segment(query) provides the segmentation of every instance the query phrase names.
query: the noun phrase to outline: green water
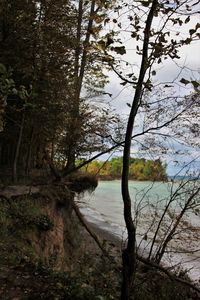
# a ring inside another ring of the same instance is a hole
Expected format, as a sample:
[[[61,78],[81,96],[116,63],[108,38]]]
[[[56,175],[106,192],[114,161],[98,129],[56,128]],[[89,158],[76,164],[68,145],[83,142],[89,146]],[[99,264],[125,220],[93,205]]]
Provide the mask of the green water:
[[[119,180],[112,181],[100,181],[96,190],[91,194],[86,194],[84,198],[86,202],[87,209],[91,211],[86,212],[86,207],[84,212],[92,218],[94,223],[96,217],[96,222],[105,220],[105,222],[118,225],[124,227],[123,212],[123,203],[121,195],[121,184]],[[138,210],[147,211],[149,207],[153,205],[159,208],[164,206],[171,192],[171,183],[155,182],[146,182],[130,181],[129,184],[130,192],[132,200],[132,206],[133,214]]]
[[[132,202],[132,211],[134,220],[137,227],[137,243],[140,255],[145,255],[148,253],[153,234],[155,231],[157,223],[174,191],[176,191],[181,182],[172,183],[154,182],[156,183],[148,182],[129,181],[129,186]],[[96,191],[90,194],[86,193],[79,204],[82,212],[88,221],[94,223],[103,229],[108,231],[117,236],[122,240],[125,241],[127,237],[123,215],[123,203],[121,195],[121,185],[119,180],[113,181],[100,181]],[[178,238],[178,243],[172,244],[175,249],[180,248],[181,252],[184,247],[186,250],[191,248],[191,254],[183,254],[175,253],[164,256],[164,261],[167,265],[181,263],[186,268],[191,269],[190,276],[195,279],[199,278],[200,262],[200,253],[198,257],[196,250],[194,253],[197,256],[192,256],[192,249],[199,249],[199,238],[195,236],[198,233],[186,235],[180,231],[184,234]],[[170,214],[166,213],[164,220],[168,225],[171,221],[170,213],[172,215],[180,211],[181,203],[188,199],[187,190],[190,187],[186,186],[183,196],[179,191],[177,199],[171,203],[169,210]],[[200,218],[191,212],[185,216],[188,224],[191,224],[197,228],[200,228]],[[148,239],[144,241],[144,235],[148,232]],[[154,224],[152,227],[152,220],[154,220]],[[165,224],[162,228],[166,228]],[[155,215],[157,219],[155,220]]]
[[[82,205],[83,212],[90,221],[99,224],[100,226],[107,227],[112,231],[119,231],[121,235],[124,229],[123,204],[121,193],[121,184],[119,180],[115,180],[113,181],[100,181],[98,186],[92,194],[85,194],[84,198],[85,204]],[[129,181],[129,188],[132,201],[132,210],[133,218],[137,219],[140,224],[140,227],[145,228],[149,220],[152,219],[156,211],[160,216],[163,210],[166,206],[174,191],[176,191],[181,182],[171,183],[173,182],[147,182]],[[180,211],[181,203],[184,203],[184,197],[189,197],[185,193],[182,195],[177,197],[176,200],[171,203],[168,211],[173,214],[174,213]],[[193,214],[190,219],[195,223],[199,223],[199,218]],[[115,225],[115,230],[110,228]],[[185,187],[187,191],[186,185]]]

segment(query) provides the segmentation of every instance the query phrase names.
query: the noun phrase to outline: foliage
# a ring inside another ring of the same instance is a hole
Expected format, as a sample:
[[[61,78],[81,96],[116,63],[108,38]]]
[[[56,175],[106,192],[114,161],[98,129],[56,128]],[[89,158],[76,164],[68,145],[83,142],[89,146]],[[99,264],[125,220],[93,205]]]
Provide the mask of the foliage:
[[[75,173],[68,177],[69,184],[70,188],[70,190],[74,191],[77,193],[81,193],[85,191],[94,191],[98,184],[98,182],[97,177],[92,174],[77,172],[79,173]]]
[[[191,15],[197,12],[199,2],[191,1],[174,1],[172,6],[170,1],[116,1],[64,1],[48,1],[24,0],[20,1],[2,0],[0,6],[0,41],[3,46],[0,50],[0,130],[4,124],[4,131],[0,132],[0,167],[13,168],[13,175],[16,175],[16,167],[19,166],[22,174],[28,176],[31,170],[37,168],[50,170],[55,174],[54,162],[63,163],[64,175],[70,170],[74,170],[75,158],[86,157],[97,151],[108,152],[120,146],[124,146],[123,165],[121,160],[106,163],[94,162],[87,169],[96,174],[100,170],[101,176],[120,176],[122,171],[122,192],[124,203],[124,214],[128,232],[127,248],[123,252],[124,273],[129,287],[125,291],[130,294],[130,287],[135,270],[135,234],[136,230],[131,213],[131,201],[128,189],[128,178],[143,180],[166,180],[165,168],[160,161],[130,160],[130,151],[133,138],[132,132],[138,121],[140,133],[135,132],[134,138],[145,135],[146,139],[139,141],[143,148],[157,152],[158,147],[165,154],[172,139],[194,146],[198,135],[199,83],[197,79],[182,75],[168,82],[159,82],[162,91],[178,84],[182,87],[194,88],[194,93],[186,97],[173,94],[164,98],[155,96],[158,90],[154,88],[159,70],[163,63],[171,61],[177,62],[180,58],[179,50],[199,38],[199,23],[191,25]],[[128,105],[130,112],[125,136],[115,130],[119,128],[120,118],[98,104],[91,106],[87,96],[99,98],[107,81],[102,64],[108,69],[112,69],[119,78],[124,89],[130,85],[134,92],[133,103]],[[10,210],[4,208],[1,215],[3,228],[10,233],[16,229],[9,226],[12,218],[15,225],[24,230],[29,226],[37,226],[43,230],[50,230],[53,225],[46,215],[29,214],[22,202],[21,207],[9,206]],[[126,61],[127,48],[117,34],[126,31],[126,40],[131,39],[134,45],[136,55],[133,62]],[[73,297],[88,297],[92,292],[89,285],[85,293],[74,292]],[[177,226],[176,222],[170,233],[166,238],[167,243]],[[109,31],[103,36],[102,29],[106,24]],[[113,8],[114,17],[110,17],[109,8]],[[181,28],[187,28],[186,34],[181,34]],[[160,257],[165,249],[165,242],[160,252]],[[130,295],[126,295],[123,299],[129,299]],[[166,134],[165,127],[170,129]],[[139,69],[135,61],[140,63]],[[155,139],[156,132],[160,134]],[[168,134],[171,138],[168,144]],[[126,22],[122,21],[125,15]],[[142,125],[141,118],[145,121]]]
[[[198,8],[198,2],[190,1],[185,2],[175,1],[171,6],[169,2],[153,0],[154,1],[138,1],[138,6],[131,2],[125,1],[116,8],[119,18],[107,21],[117,23],[118,27],[123,31],[122,20],[121,16],[126,15],[129,25],[125,24],[125,30],[134,41],[135,53],[140,62],[139,69],[137,64],[122,60],[118,60],[113,56],[109,55],[114,48],[115,44],[113,40],[102,49],[106,57],[109,57],[109,62],[115,72],[122,81],[123,86],[130,84],[134,90],[132,103],[130,108],[124,142],[123,157],[122,180],[122,195],[124,207],[124,218],[128,235],[127,244],[122,254],[123,276],[121,299],[126,300],[131,299],[131,288],[134,283],[136,268],[136,226],[133,220],[131,206],[131,197],[128,184],[130,169],[130,157],[133,135],[133,131],[136,127],[137,118],[144,116],[143,107],[146,103],[146,109],[152,117],[151,119],[147,117],[147,126],[141,126],[143,129],[143,135],[152,131],[154,140],[156,132],[165,138],[169,135],[159,129],[166,128],[170,124],[176,125],[174,121],[175,120],[184,124],[182,120],[184,113],[191,113],[191,107],[196,106],[193,100],[188,106],[187,100],[183,105],[178,101],[175,109],[173,101],[171,104],[171,112],[168,113],[168,107],[159,107],[163,100],[145,102],[145,93],[152,92],[154,84],[153,76],[157,74],[155,68],[165,60],[175,60],[180,59],[179,53],[180,47],[186,44],[190,44],[195,38],[199,37],[199,23],[195,23],[195,28],[190,29],[186,39],[181,37],[180,33],[174,34],[174,30],[169,30],[170,27],[177,25],[178,29],[185,24],[190,23],[190,18],[187,13]],[[146,176],[152,173],[150,166],[145,166],[143,172]],[[183,78],[178,81],[185,85],[189,84],[189,80]],[[125,64],[132,72],[127,72],[128,68],[124,72],[120,71]],[[194,88],[198,88],[198,82],[190,82]],[[122,55],[126,54],[126,49],[121,51],[116,53]],[[157,138],[156,142],[149,145],[156,147],[159,143]],[[148,144],[142,143],[146,150],[150,148]],[[184,128],[180,134],[184,136]],[[160,82],[161,86],[168,86]],[[176,79],[172,82],[173,86]],[[119,40],[117,42],[123,44]],[[185,213],[183,208],[182,213]]]
[[[52,1],[45,2],[32,0],[28,2],[24,0],[16,3],[12,1],[2,1],[0,5],[1,17],[0,37],[4,46],[0,50],[1,76],[1,98],[4,114],[0,116],[4,126],[4,130],[0,135],[0,166],[13,169],[19,167],[21,174],[30,174],[31,170],[37,168],[48,168],[49,163],[63,162],[63,167],[70,162],[69,158],[71,150],[76,157],[90,155],[92,152],[107,148],[111,141],[110,136],[119,119],[115,114],[110,112],[108,108],[101,107],[95,104],[95,100],[101,98],[104,86],[107,82],[107,76],[105,76],[99,60],[98,52],[91,47],[92,40],[96,39],[101,29],[104,18],[106,14],[106,10],[111,4],[97,2],[92,17],[87,17],[90,13],[91,3],[84,1],[80,1],[83,5],[82,9],[72,1],[59,0],[59,4]],[[80,23],[80,28],[77,27],[78,19]],[[92,20],[93,26],[89,25]]]
[[[11,70],[7,70],[4,64],[0,63],[0,132],[3,131],[3,115],[5,111],[5,108],[7,104],[7,98],[9,95],[17,92],[15,88],[15,86],[14,82],[12,78],[12,74]]]
[[[130,179],[134,180],[138,180],[161,181],[167,179],[166,170],[166,165],[163,165],[160,160],[149,160],[142,158],[131,158],[130,160],[129,175]],[[102,161],[98,161],[94,160],[94,161],[87,165],[89,166],[82,168],[89,173],[97,175],[101,178],[116,179],[121,177],[122,169],[122,157],[117,157],[112,159],[109,161],[104,162]]]
[[[14,201],[2,200],[0,204],[0,216],[1,232],[3,233],[4,231],[11,235],[15,232],[15,234],[23,234],[24,231],[32,229],[37,229],[41,231],[45,231],[53,229],[53,223],[48,216],[49,215],[44,214],[39,206],[34,205],[28,197],[24,197],[21,201]]]

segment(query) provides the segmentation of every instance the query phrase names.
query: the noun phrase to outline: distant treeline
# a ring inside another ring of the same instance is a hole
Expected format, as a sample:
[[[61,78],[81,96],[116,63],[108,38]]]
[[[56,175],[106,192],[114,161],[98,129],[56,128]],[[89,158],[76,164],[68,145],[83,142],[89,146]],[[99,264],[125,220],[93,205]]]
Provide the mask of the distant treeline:
[[[142,181],[148,180],[153,181],[160,181],[167,180],[166,169],[166,164],[162,164],[161,159],[153,160],[149,160],[142,158],[130,158],[130,167],[129,171],[130,179]],[[118,158],[113,158],[109,161],[101,161],[95,160],[82,169],[82,170],[92,174],[98,175],[100,179],[117,179],[121,177],[122,169],[122,157],[116,157]]]

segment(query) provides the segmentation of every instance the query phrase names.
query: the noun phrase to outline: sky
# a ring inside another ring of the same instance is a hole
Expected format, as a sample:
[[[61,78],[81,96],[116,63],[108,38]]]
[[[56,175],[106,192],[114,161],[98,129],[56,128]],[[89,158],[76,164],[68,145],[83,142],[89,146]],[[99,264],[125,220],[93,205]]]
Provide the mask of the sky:
[[[200,79],[200,40],[192,42],[190,45],[183,46],[179,51],[180,59],[172,60],[170,59],[163,63],[155,67],[157,74],[154,80],[155,83],[162,82],[167,82],[171,81],[179,75],[180,80],[182,77]],[[120,84],[121,80],[113,72],[109,72],[110,84],[106,87],[106,91],[112,94],[112,106],[126,114],[129,112],[128,106],[123,104],[126,101],[132,102],[134,89],[126,87],[124,89]],[[140,61],[139,62],[140,57],[136,53],[136,49],[135,40],[131,38],[129,33],[122,31],[119,36],[126,48],[126,54],[118,58],[124,60],[135,65],[137,69],[139,69]],[[178,31],[181,35],[181,36],[186,38],[188,35],[189,29],[194,27],[196,23],[200,22],[200,14],[192,16],[190,22],[182,27],[172,27],[168,29],[173,31],[175,36]],[[191,86],[176,85],[176,90],[181,94],[188,94],[191,90]],[[111,24],[107,32],[110,30],[117,30],[116,26]],[[184,66],[184,70],[180,73],[180,68]],[[159,19],[155,22],[159,23]],[[155,24],[157,28],[159,24]],[[199,11],[200,9],[200,3],[199,5]]]
[[[185,78],[189,80],[200,80],[200,40],[197,40],[188,45],[181,48],[179,52],[180,59],[173,60],[169,59],[160,64],[155,66],[156,74],[154,77],[154,84],[165,82],[172,82],[176,77],[176,83],[171,93],[181,96],[190,94],[193,90],[191,84],[185,86],[179,82],[181,78]],[[122,81],[117,75],[112,72],[108,72],[110,82],[106,87],[106,92],[111,93],[112,97],[107,96],[105,100],[111,107],[115,109],[118,114],[126,120],[130,109],[127,103],[131,105],[134,95],[134,89],[128,85],[124,86],[120,85]],[[127,12],[122,17],[118,19],[122,24],[121,33],[120,31],[119,38],[121,39],[122,43],[126,48],[126,54],[119,58],[129,62],[133,65],[133,70],[136,74],[140,64],[140,58],[136,53],[136,43],[134,39],[130,38],[130,34],[122,30],[124,25],[128,31],[129,29],[127,26]],[[188,162],[196,157],[197,157],[196,167],[198,170],[200,166],[199,149],[190,149],[192,154],[190,157],[187,155],[170,155],[159,153],[156,154],[164,161],[168,163],[168,174],[172,176],[183,168],[183,162]],[[197,23],[200,22],[199,13],[191,16],[191,21],[181,27],[179,26],[171,26],[167,27],[175,38],[177,33],[183,38],[187,38],[190,29]],[[133,145],[131,151],[133,156],[141,156],[141,151],[138,152],[138,148],[137,145]],[[171,146],[175,149],[173,150],[179,149],[188,151],[187,147],[176,143]],[[157,28],[161,25],[162,21],[157,17],[154,23],[154,27]],[[116,29],[117,25],[112,23],[108,25],[107,31]],[[155,152],[154,154],[144,153],[144,156],[149,157],[156,157]],[[121,69],[117,69],[123,71],[124,65],[122,65]],[[139,47],[142,43],[138,43]],[[106,155],[104,159],[108,159]],[[185,20],[186,16],[182,18]],[[118,153],[113,155],[120,155]],[[193,163],[193,169],[195,166]],[[183,174],[184,170],[181,171]]]

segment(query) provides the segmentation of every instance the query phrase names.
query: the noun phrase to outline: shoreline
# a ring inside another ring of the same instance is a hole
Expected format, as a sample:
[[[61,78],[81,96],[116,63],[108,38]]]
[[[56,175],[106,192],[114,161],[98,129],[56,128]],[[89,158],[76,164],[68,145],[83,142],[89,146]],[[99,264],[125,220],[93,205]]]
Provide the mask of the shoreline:
[[[118,249],[121,253],[122,249],[122,247],[123,241],[115,234],[107,230],[102,228],[96,224],[86,220],[87,223],[91,229],[91,230],[95,232],[100,239],[100,240],[109,244],[112,244],[112,246],[118,248]]]
[[[161,182],[166,183],[171,181],[171,179],[170,178],[164,179],[166,180],[162,179],[164,180],[161,179],[159,180],[155,180],[148,178],[150,179],[141,180],[134,178],[129,178],[129,181],[142,182]],[[109,177],[103,177],[99,176],[98,178],[97,176],[98,181],[121,181],[121,177],[117,178],[111,177],[113,178]]]
[[[116,184],[111,182],[112,189],[107,188],[107,183],[103,193],[99,193],[94,198],[94,194],[87,194],[82,198],[83,202],[79,207],[84,217],[91,228],[100,236],[101,240],[104,240],[118,248],[118,252],[122,252],[122,250],[126,240],[126,234],[123,216],[123,208],[121,199],[117,199],[118,195],[115,191],[118,186],[117,179]],[[178,274],[181,270],[184,272],[188,270],[188,274],[192,281],[200,281],[200,251],[199,247],[200,229],[199,221],[193,216],[188,215],[180,222],[180,229],[178,232],[178,236],[169,244],[165,255],[162,260],[162,264],[167,268],[174,269]],[[150,212],[144,210],[140,217],[137,227],[137,245],[140,245],[138,254],[147,257],[149,252],[149,245],[151,245],[152,238],[154,234],[154,231],[148,231],[148,229],[151,224],[151,219]],[[162,230],[157,237],[158,239],[158,244],[162,239]],[[171,222],[171,217],[167,215],[165,222]],[[163,197],[166,197],[165,190],[161,190]],[[161,184],[159,182],[154,188],[160,188]],[[156,194],[161,191],[156,190]],[[146,184],[141,183],[142,187]],[[149,234],[145,235],[146,231]],[[156,242],[155,247],[158,245]]]
[[[105,229],[101,228],[99,225],[86,220],[87,223],[91,229],[98,237],[103,244],[105,244],[106,248],[111,254],[117,256],[117,260],[121,262],[121,257],[124,244],[125,246],[125,241],[114,233]],[[179,263],[177,259],[174,257],[173,265],[178,267],[179,265],[180,264],[180,272],[186,270],[191,270],[188,274],[189,277],[192,282],[198,286],[199,286],[200,280],[199,276],[198,267],[200,267],[200,263],[198,259],[196,261],[196,272],[194,268],[192,273],[192,268],[189,261],[185,263],[183,262]],[[165,269],[169,269],[173,270],[172,273],[176,274],[176,268],[173,268],[169,261],[164,258],[162,264],[160,265],[167,268]],[[195,263],[195,259],[193,260],[192,258],[191,262]],[[184,256],[179,254],[183,259]],[[187,263],[189,263],[188,267]]]

